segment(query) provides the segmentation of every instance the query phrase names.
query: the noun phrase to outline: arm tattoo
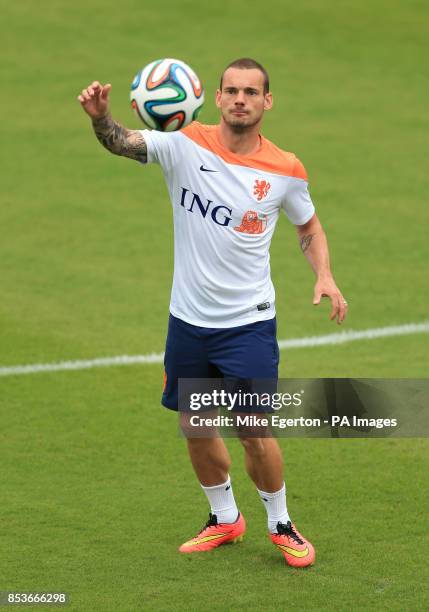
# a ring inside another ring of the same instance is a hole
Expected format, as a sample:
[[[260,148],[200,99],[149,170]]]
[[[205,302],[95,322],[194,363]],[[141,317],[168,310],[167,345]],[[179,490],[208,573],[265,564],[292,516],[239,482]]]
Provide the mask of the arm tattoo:
[[[92,120],[93,128],[97,138],[104,147],[115,154],[125,156],[143,162],[147,162],[147,147],[144,138],[139,131],[126,129],[112,119],[111,115],[108,114],[103,117]]]
[[[308,249],[315,235],[316,234],[311,234],[303,236],[300,242],[301,248],[303,253]]]

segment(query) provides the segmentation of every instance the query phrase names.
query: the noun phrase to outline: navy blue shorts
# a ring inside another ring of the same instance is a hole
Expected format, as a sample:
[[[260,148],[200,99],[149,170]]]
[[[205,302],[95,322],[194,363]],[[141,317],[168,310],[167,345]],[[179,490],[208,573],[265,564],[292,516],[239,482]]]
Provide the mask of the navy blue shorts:
[[[274,318],[231,328],[206,328],[192,325],[170,314],[164,362],[165,370],[165,385],[161,404],[170,409],[178,411],[178,378],[226,378],[249,379],[278,379],[279,350],[276,337],[276,319]]]

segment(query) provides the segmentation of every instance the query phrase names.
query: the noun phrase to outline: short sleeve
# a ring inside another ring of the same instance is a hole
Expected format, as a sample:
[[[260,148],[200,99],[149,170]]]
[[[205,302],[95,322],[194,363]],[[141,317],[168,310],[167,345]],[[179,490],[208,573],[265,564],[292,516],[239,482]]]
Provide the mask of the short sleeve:
[[[179,158],[179,153],[180,145],[179,141],[181,137],[180,132],[162,132],[154,130],[146,130],[139,130],[145,140],[147,147],[147,163],[157,163],[166,171],[170,170],[177,162]]]
[[[311,219],[315,212],[315,208],[308,190],[308,180],[306,171],[299,159],[296,159],[292,174],[288,181],[285,197],[282,202],[282,206],[290,221],[295,225],[303,225]]]

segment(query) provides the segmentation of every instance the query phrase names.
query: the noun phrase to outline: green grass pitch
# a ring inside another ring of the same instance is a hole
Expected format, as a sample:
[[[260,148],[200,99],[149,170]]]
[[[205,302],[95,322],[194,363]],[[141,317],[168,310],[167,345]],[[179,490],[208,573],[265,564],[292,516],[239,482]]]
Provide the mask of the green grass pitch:
[[[311,192],[329,239],[335,276],[351,307],[346,329],[364,329],[426,320],[428,241],[427,105],[428,91],[424,68],[428,6],[420,0],[257,2],[241,0],[206,4],[192,0],[159,3],[46,0],[0,1],[2,116],[0,236],[0,366],[163,351],[173,262],[171,209],[159,167],[147,167],[109,155],[99,146],[75,97],[93,78],[112,83],[112,114],[128,127],[140,127],[128,104],[128,89],[135,72],[151,59],[172,56],[190,63],[205,82],[206,102],[200,121],[214,123],[218,115],[212,100],[221,70],[232,58],[253,56],[269,69],[275,108],[266,116],[264,135],[301,157],[309,172]],[[317,565],[302,572],[286,567],[266,536],[264,508],[245,473],[240,443],[229,439],[235,494],[249,525],[244,543],[199,556],[179,556],[176,548],[204,523],[208,506],[192,472],[174,416],[159,406],[162,366],[150,365],[0,378],[1,520],[0,590],[67,591],[72,599],[68,610],[346,610],[428,610],[425,493],[427,489],[428,447],[426,439],[354,440],[281,440],[285,458],[288,504],[300,530],[315,542]],[[428,335],[415,335],[326,347],[282,351],[281,376],[426,377]],[[312,274],[297,245],[294,231],[285,217],[280,219],[271,252],[280,339],[338,332],[328,318],[328,305],[312,307]]]

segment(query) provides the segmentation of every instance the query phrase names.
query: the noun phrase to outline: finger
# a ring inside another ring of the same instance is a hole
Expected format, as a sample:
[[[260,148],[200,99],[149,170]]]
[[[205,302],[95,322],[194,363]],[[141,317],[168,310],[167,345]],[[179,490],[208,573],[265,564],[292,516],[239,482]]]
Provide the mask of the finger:
[[[348,305],[346,300],[341,295],[340,297],[340,310],[338,323],[341,324],[344,320],[347,314],[348,309]]]
[[[89,85],[86,89],[82,90],[82,95],[86,95],[84,96],[89,98],[87,99],[93,99],[93,98],[98,96],[99,92],[99,90],[98,89],[93,87],[93,85]]]
[[[108,98],[109,93],[111,89],[111,84],[106,84],[101,90],[101,97],[105,100],[109,99]]]
[[[91,98],[87,89],[83,89],[81,93],[85,101],[89,101]]]
[[[87,90],[91,98],[98,98],[101,92],[100,88],[93,87],[92,85],[87,88]]]
[[[337,324],[340,325],[343,321],[346,315],[346,312],[347,304],[343,297],[344,296],[339,295],[338,298],[338,309]]]
[[[319,305],[321,300],[322,294],[323,293],[319,291],[315,291],[314,293],[313,300],[313,305]]]
[[[335,295],[334,297],[330,297],[332,305],[331,311],[330,314],[330,320],[334,320],[337,316],[339,312],[340,306],[338,298]]]
[[[103,89],[101,85],[98,81],[94,81],[88,88],[89,93],[97,98],[101,94]]]

